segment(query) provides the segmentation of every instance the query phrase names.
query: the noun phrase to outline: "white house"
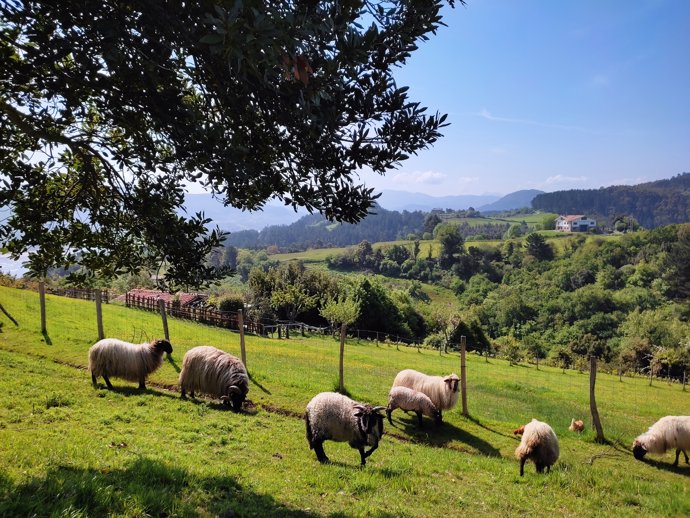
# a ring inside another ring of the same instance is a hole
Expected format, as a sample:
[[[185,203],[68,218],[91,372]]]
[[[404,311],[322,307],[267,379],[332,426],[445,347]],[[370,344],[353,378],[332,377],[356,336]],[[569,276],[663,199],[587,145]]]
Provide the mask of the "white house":
[[[596,227],[596,220],[590,219],[583,215],[561,215],[556,220],[555,228],[557,231],[568,232],[585,232]]]

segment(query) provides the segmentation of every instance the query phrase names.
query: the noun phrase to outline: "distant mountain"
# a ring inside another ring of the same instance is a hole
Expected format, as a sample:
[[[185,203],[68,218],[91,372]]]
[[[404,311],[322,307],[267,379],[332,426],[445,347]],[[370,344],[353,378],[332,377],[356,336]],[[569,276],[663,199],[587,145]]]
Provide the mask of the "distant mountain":
[[[498,212],[531,207],[532,200],[539,194],[544,194],[544,191],[532,189],[530,190],[522,190],[511,193],[490,204],[480,206],[474,208],[482,213],[491,212]]]
[[[377,201],[380,206],[388,210],[403,211],[423,211],[428,212],[435,208],[460,210],[474,207],[475,209],[479,206],[495,202],[501,198],[497,195],[460,195],[435,197],[420,193],[412,192],[389,190],[383,190],[381,196]]]
[[[690,222],[690,173],[683,173],[668,179],[629,186],[625,185],[585,190],[567,190],[541,194],[535,197],[532,203],[532,208],[563,214],[583,214],[605,219],[609,224],[621,216],[633,216],[643,227],[652,228],[670,224]]]
[[[206,217],[213,219],[213,226],[217,225],[223,230],[231,232],[246,230],[260,230],[268,226],[289,224],[309,213],[304,209],[300,209],[296,212],[292,207],[283,205],[280,201],[273,200],[267,203],[263,210],[251,212],[229,207],[224,207],[222,203],[214,198],[209,194],[188,194],[185,199],[184,207],[190,215],[202,211]]]

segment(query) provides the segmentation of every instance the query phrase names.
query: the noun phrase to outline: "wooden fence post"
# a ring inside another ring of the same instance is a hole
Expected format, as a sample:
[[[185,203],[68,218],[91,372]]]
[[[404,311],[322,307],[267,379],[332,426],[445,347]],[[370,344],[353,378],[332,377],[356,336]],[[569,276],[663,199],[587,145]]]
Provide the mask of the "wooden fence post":
[[[237,316],[238,318],[238,324],[240,337],[241,360],[247,370],[247,365],[245,345],[244,325],[243,310],[244,309],[240,309]]]
[[[39,291],[40,307],[41,329],[41,333],[46,334],[47,332],[46,314],[45,291],[45,283],[42,279],[39,283]]]
[[[159,298],[158,301],[159,310],[161,315],[165,339],[170,342],[169,330],[168,326],[166,308],[165,301],[161,298]]]
[[[597,358],[593,354],[590,358],[590,408],[593,424],[596,430],[597,438],[596,436],[596,441],[600,443],[605,442],[603,431],[595,399],[595,386],[597,367]]]
[[[460,368],[461,376],[461,391],[462,411],[462,415],[469,416],[467,405],[467,397],[466,374],[466,337],[462,335],[460,340],[461,352],[461,364]]]
[[[683,381],[682,390],[685,391],[686,389],[686,381],[687,371],[684,371],[683,376]]]
[[[344,350],[346,334],[346,325],[342,323],[341,328],[340,339],[339,362],[339,391],[341,394],[344,393]]]
[[[102,310],[102,304],[101,293],[100,289],[96,289],[94,293],[96,311],[97,325],[98,339],[101,340],[105,338],[103,327]]]

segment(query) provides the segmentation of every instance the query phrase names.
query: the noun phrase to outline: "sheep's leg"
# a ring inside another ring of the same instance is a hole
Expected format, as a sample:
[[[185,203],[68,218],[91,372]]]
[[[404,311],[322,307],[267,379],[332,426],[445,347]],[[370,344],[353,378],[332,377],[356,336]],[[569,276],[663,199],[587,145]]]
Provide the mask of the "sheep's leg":
[[[416,412],[418,419],[419,426],[420,428],[423,427],[423,423],[422,414],[423,416],[422,412],[418,411],[416,411]]]
[[[388,420],[391,425],[393,424],[391,416],[392,414],[392,409],[388,408],[387,407],[386,412]]]
[[[362,456],[362,465],[364,465],[365,464],[364,459],[368,458],[378,447],[378,443],[377,445],[373,446],[372,447],[369,451],[365,453],[363,447],[360,448],[360,453]]]
[[[186,392],[185,388],[181,387],[181,398],[186,399]]]
[[[105,381],[108,388],[112,390],[113,388],[113,387],[110,381],[106,372],[104,372],[103,375],[103,377]]]
[[[679,459],[681,451],[680,447],[676,449],[676,454],[675,461],[673,464],[674,467],[677,467],[679,463]]]
[[[440,424],[442,421],[442,412],[440,409],[438,412],[438,423]]]
[[[318,461],[322,463],[330,462],[324,451],[323,446],[323,440],[313,440],[313,448],[317,456]]]
[[[92,376],[92,383],[94,387],[97,387],[97,379],[95,375],[93,373]]]
[[[684,455],[686,464],[690,464],[690,461],[687,452],[684,450],[682,450],[682,451]]]
[[[141,375],[139,381],[139,388],[140,390],[144,390],[146,388],[145,383],[145,376]]]
[[[520,475],[521,477],[524,476],[524,465],[526,461],[526,458],[522,458],[520,462]]]

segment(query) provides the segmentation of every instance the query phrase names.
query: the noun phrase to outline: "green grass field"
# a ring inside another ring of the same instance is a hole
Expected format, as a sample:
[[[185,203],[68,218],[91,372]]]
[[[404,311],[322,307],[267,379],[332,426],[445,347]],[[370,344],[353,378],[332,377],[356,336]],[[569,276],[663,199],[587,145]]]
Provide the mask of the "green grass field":
[[[301,415],[311,396],[334,388],[337,378],[337,342],[329,337],[294,337],[284,340],[247,336],[247,361],[251,379],[247,411],[235,415],[211,399],[181,400],[175,384],[185,350],[206,343],[239,355],[239,334],[172,319],[170,329],[174,352],[141,393],[134,384],[114,378],[115,390],[94,389],[86,369],[88,348],[96,339],[94,307],[90,302],[47,296],[48,332],[40,333],[38,296],[32,292],[0,287],[0,303],[19,323],[19,327],[0,314],[0,516],[231,516],[348,517],[353,516],[410,517],[495,515],[622,516],[687,516],[690,512],[690,466],[671,467],[672,453],[639,462],[628,451],[632,440],[663,414],[688,414],[690,395],[677,384],[618,377],[599,372],[596,398],[609,445],[597,445],[589,428],[588,374],[529,365],[510,366],[504,361],[467,355],[469,418],[462,417],[458,408],[446,413],[440,429],[428,422],[421,431],[413,418],[397,410],[380,447],[360,469],[358,453],[346,445],[328,442],[324,446],[333,463],[321,466],[307,446]],[[459,372],[459,355],[353,340],[346,346],[345,383],[353,398],[384,405],[393,378],[400,369],[410,367],[436,374]],[[521,479],[513,453],[518,441],[511,431],[534,417],[550,422],[560,439],[561,456],[549,475],[537,475],[531,464]],[[162,335],[158,316],[110,304],[104,306],[105,335],[141,342]],[[584,418],[589,430],[579,436],[567,430],[571,417]]]

